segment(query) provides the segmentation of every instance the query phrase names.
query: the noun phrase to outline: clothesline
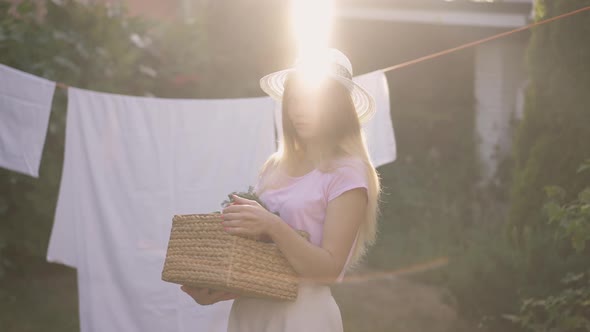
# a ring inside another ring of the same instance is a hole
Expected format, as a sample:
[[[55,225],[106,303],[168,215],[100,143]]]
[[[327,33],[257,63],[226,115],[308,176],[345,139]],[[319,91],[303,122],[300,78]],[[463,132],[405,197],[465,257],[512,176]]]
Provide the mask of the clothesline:
[[[529,24],[522,27],[481,39],[435,53],[418,58],[408,61],[392,66],[383,69],[381,70],[385,72],[397,69],[413,64],[447,54],[453,52],[480,44],[507,36],[514,33],[530,29],[532,27],[548,23],[553,21],[580,13],[584,11],[590,10],[590,5],[570,12],[559,15],[554,17]]]
[[[533,27],[549,23],[554,21],[560,19],[578,14],[582,12],[590,10],[590,5],[582,8],[575,10],[550,18],[529,24],[522,27],[494,35],[471,42],[463,44],[459,46],[451,48],[407,61],[402,63],[381,69],[384,72],[395,70],[414,64],[431,59],[477,45],[497,39],[502,38],[515,33],[530,29]],[[69,87],[66,83],[56,82],[56,86],[65,89]]]

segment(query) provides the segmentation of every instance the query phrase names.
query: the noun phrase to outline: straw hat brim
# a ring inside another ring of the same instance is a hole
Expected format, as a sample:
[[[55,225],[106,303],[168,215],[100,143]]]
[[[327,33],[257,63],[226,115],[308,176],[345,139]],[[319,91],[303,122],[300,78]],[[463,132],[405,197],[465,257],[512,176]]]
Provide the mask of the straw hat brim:
[[[328,74],[333,78],[341,82],[349,89],[360,123],[363,124],[370,120],[375,113],[376,109],[374,98],[362,87],[356,83],[354,81],[338,75],[332,74]],[[269,74],[260,79],[260,85],[263,91],[276,100],[281,101],[284,93],[284,84],[289,73],[295,70],[294,67]]]

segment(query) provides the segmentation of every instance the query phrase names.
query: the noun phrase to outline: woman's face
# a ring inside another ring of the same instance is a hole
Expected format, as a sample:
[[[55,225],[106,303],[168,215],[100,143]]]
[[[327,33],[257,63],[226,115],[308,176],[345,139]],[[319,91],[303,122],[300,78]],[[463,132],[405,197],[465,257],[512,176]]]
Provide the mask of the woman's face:
[[[288,115],[300,139],[308,142],[312,141],[319,136],[321,125],[320,117],[320,113],[322,110],[319,89],[310,89],[300,85],[294,85],[289,97],[285,102],[289,103],[287,110],[288,110]]]

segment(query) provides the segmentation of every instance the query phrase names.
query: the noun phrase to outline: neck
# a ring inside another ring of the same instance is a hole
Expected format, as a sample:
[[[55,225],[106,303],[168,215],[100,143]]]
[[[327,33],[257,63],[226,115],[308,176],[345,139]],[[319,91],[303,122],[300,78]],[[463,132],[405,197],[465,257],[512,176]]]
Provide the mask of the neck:
[[[320,161],[320,156],[321,158],[323,149],[326,153],[330,153],[326,149],[319,144],[315,143],[309,143],[303,145],[300,151],[299,157],[300,161],[304,162],[309,163],[317,167]],[[323,158],[329,158],[329,155],[324,154]]]

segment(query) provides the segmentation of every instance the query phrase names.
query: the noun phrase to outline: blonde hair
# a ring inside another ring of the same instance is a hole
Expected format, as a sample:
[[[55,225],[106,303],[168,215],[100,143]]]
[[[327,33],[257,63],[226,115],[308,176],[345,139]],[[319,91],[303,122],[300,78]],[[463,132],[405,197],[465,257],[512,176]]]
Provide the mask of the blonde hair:
[[[320,131],[322,136],[318,143],[320,152],[317,162],[319,171],[326,172],[333,171],[335,166],[332,162],[336,157],[347,156],[356,157],[364,162],[368,183],[368,202],[365,219],[360,226],[356,243],[352,249],[352,253],[349,263],[345,268],[349,270],[357,266],[366,254],[369,247],[375,243],[378,230],[378,219],[380,215],[380,204],[381,188],[380,177],[370,158],[367,147],[365,134],[359,120],[349,91],[342,84],[329,78],[321,87],[321,104],[320,125],[330,123],[329,127],[324,126]],[[290,102],[296,93],[297,85],[297,77],[294,72],[285,83],[282,108],[282,115],[283,135],[277,152],[271,155],[263,165],[259,173],[259,184],[257,194],[261,194],[264,190],[280,186],[280,178],[275,170],[281,167],[294,164],[298,153],[302,152],[302,147],[297,138],[297,133],[288,113]]]

